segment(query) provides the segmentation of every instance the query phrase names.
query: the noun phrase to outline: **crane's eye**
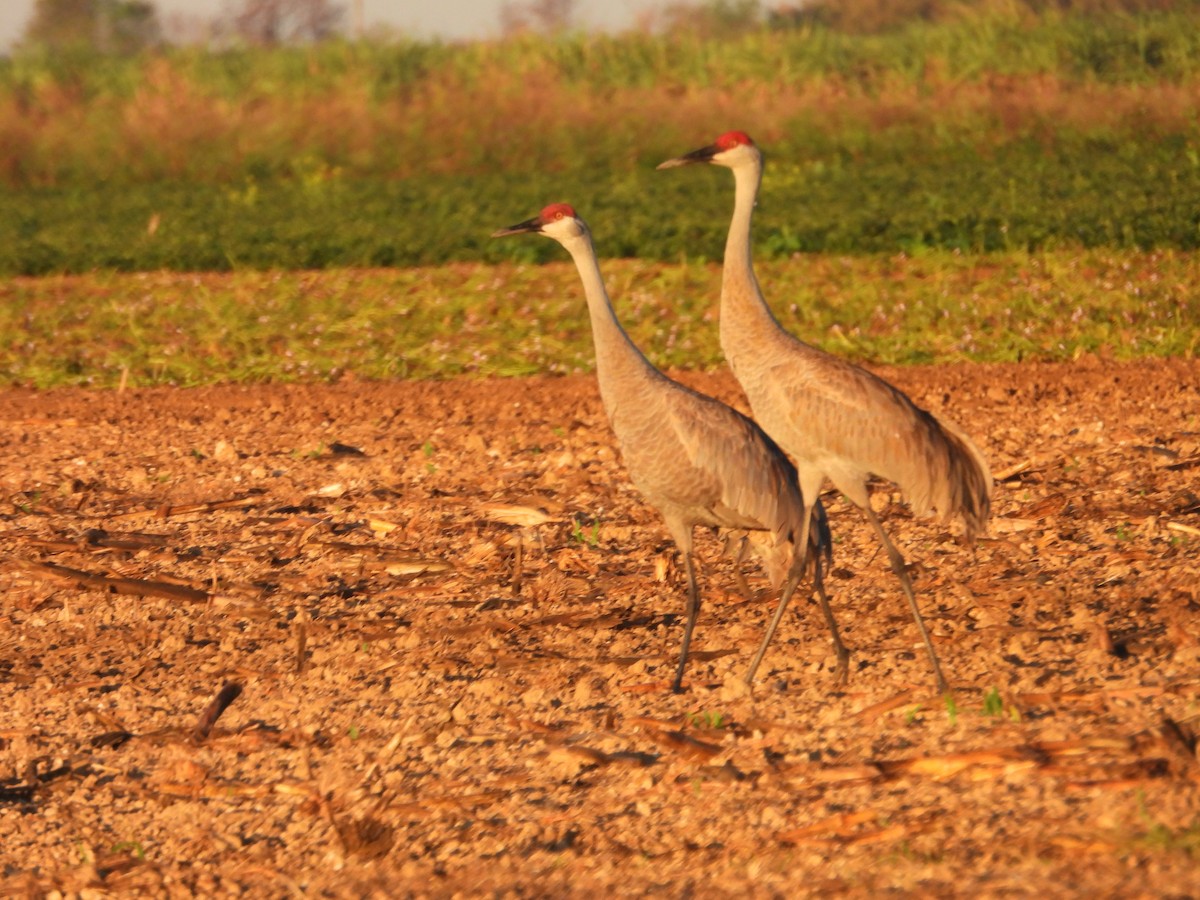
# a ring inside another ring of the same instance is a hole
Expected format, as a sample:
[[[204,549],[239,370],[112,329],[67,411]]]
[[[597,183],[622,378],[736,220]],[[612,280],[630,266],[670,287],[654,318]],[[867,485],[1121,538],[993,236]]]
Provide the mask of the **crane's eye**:
[[[564,212],[561,211],[557,212],[555,218],[559,220],[560,220],[565,217],[564,216]]]

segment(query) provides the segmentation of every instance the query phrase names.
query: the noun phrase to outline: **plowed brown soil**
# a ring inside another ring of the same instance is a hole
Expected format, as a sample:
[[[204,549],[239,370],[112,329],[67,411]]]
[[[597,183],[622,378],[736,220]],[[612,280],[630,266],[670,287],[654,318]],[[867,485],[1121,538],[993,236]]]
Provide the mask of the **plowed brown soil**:
[[[899,589],[860,514],[827,493],[836,546],[831,591],[853,658],[848,686],[833,684],[831,647],[815,605],[797,602],[750,692],[739,681],[775,601],[757,570],[744,566],[756,597],[743,598],[717,539],[699,536],[705,602],[685,693],[667,692],[681,630],[682,586],[662,524],[627,483],[591,377],[89,392],[0,390],[0,579],[0,895],[85,891],[268,896],[482,895],[871,896],[886,891],[938,896],[1180,896],[1200,894],[1200,773],[1195,744],[1200,698],[1200,488],[1200,361],[968,366],[880,370],[929,408],[949,413],[979,440],[999,477],[991,532],[971,550],[938,523],[914,520],[886,485],[874,497],[907,557],[955,695],[956,711],[938,697]],[[738,404],[728,375],[682,373],[684,381]]]

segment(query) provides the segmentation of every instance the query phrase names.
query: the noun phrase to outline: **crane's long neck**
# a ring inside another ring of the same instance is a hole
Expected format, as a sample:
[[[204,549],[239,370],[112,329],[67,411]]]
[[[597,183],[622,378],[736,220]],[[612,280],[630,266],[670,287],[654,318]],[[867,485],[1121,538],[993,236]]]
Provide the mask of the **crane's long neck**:
[[[662,377],[631,340],[618,321],[603,281],[592,243],[587,236],[583,235],[563,243],[575,262],[582,281],[588,306],[595,348],[598,380],[603,401],[610,418],[622,396],[627,395],[633,400],[642,395],[644,382]]]
[[[754,353],[754,345],[780,330],[780,326],[767,306],[753,270],[751,250],[751,228],[753,214],[762,174],[762,166],[760,161],[755,164],[735,167],[733,171],[735,182],[735,205],[725,249],[722,282],[720,327],[722,348],[735,366],[739,351]]]

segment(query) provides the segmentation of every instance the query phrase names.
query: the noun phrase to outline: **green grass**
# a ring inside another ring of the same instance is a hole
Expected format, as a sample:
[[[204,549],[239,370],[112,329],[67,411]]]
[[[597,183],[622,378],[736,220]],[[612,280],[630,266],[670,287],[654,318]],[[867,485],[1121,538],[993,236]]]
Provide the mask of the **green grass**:
[[[0,382],[41,387],[68,385],[117,386],[125,372],[131,386],[335,379],[349,372],[365,378],[435,378],[591,371],[593,363],[591,336],[576,271],[561,259],[549,265],[465,264],[416,269],[237,272],[229,274],[113,273],[12,280],[0,283]],[[929,251],[917,255],[811,256],[759,262],[758,275],[784,327],[833,352],[855,360],[898,364],[960,361],[1064,360],[1090,352],[1123,359],[1147,356],[1195,356],[1200,346],[1200,258],[1186,252],[1107,251],[975,254]],[[601,264],[622,320],[653,361],[663,367],[702,368],[721,364],[716,322],[720,266],[704,263],[671,264],[607,259]]]
[[[1139,789],[1137,798],[1139,826],[1134,828],[1128,838],[1127,851],[1146,852],[1181,853],[1193,858],[1200,858],[1200,819],[1196,819],[1189,823],[1174,828],[1161,821],[1147,808],[1145,793]]]
[[[1161,823],[1152,822],[1144,833],[1135,836],[1129,841],[1133,850],[1181,853],[1195,859],[1200,859],[1200,820],[1189,825],[1175,830]]]

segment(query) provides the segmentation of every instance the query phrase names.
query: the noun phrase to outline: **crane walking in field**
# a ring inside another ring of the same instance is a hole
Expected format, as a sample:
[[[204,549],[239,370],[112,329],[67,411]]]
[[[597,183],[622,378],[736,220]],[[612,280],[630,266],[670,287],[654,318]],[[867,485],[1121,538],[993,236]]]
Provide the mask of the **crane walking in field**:
[[[765,302],[753,270],[751,258],[751,221],[763,171],[762,153],[747,134],[735,131],[723,134],[713,144],[662,163],[658,169],[706,162],[731,168],[735,179],[735,205],[724,254],[720,317],[720,342],[731,368],[746,394],[756,420],[796,462],[802,495],[812,504],[826,477],[865,514],[881,542],[911,608],[942,694],[949,690],[930,636],[923,622],[903,557],[890,539],[869,503],[868,480],[873,473],[897,483],[917,516],[935,512],[944,520],[961,516],[969,541],[985,527],[990,510],[991,474],[982,453],[958,427],[916,406],[904,393],[877,376],[796,339],[782,328]]]
[[[700,525],[746,533],[776,588],[782,588],[776,619],[780,618],[809,563],[813,566],[814,582],[826,621],[836,637],[837,631],[821,582],[821,562],[829,560],[831,544],[823,509],[813,510],[802,496],[794,467],[779,447],[751,420],[722,403],[667,378],[646,359],[619,324],[603,283],[589,230],[570,205],[556,204],[545,207],[538,216],[494,233],[493,237],[535,232],[557,240],[571,255],[582,280],[592,326],[601,398],[632,481],[650,504],[658,509],[683,558],[688,584],[685,631],[672,689],[680,692],[700,602],[693,560],[693,529]],[[767,631],[760,657],[773,630]],[[810,531],[809,524],[815,516],[817,523]]]

